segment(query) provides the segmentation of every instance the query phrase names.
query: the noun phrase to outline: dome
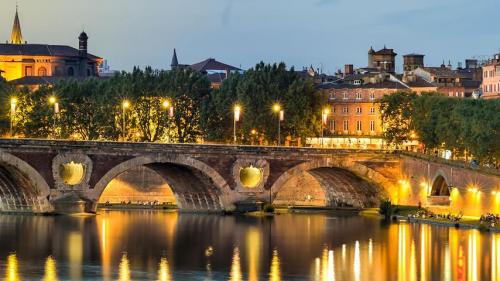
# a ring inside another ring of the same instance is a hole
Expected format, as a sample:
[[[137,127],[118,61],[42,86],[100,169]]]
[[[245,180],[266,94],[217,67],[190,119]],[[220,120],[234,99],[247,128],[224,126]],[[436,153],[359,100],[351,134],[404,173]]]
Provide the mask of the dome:
[[[88,39],[88,35],[83,31],[82,32],[79,36],[79,40],[86,40]]]

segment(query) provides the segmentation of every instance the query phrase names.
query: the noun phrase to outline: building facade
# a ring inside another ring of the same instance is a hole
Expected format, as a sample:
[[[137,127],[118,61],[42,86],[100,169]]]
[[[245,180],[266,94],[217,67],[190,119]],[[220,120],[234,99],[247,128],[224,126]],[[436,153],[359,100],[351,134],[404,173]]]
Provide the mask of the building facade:
[[[376,51],[372,48],[369,49],[368,54],[368,67],[370,68],[377,69],[378,71],[391,73],[395,73],[396,59],[397,54],[395,53],[393,49],[389,49],[384,46],[384,48],[378,51]]]
[[[491,99],[500,98],[500,54],[497,54],[493,59],[483,66],[483,79],[481,87],[483,93],[481,98],[487,99]]]
[[[37,44],[29,44],[23,39],[18,12],[16,9],[15,18],[10,40],[4,44],[0,44],[0,70],[7,81],[11,81],[15,84],[21,84],[27,81],[36,81],[49,80],[53,77],[65,78],[72,77],[81,78],[94,76],[98,76],[98,67],[102,60],[101,58],[88,53],[88,36],[84,31],[78,36],[79,45],[78,49],[69,46],[59,45]],[[34,80],[33,77],[39,77]]]

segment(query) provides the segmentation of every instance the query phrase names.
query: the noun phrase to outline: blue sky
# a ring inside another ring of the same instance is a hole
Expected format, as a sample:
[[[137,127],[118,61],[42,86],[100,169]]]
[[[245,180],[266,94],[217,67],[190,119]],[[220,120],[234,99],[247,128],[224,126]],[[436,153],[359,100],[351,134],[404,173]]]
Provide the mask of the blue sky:
[[[402,54],[416,52],[426,54],[426,65],[440,65],[443,59],[456,66],[457,62],[473,56],[490,56],[500,50],[499,0],[261,0],[42,0],[18,0],[24,39],[32,43],[66,44],[76,46],[78,33],[84,28],[90,36],[89,47],[92,53],[108,59],[114,69],[129,70],[135,65],[143,66],[150,65],[156,68],[169,68],[173,47],[177,48],[180,63],[194,63],[209,57],[213,57],[230,64],[247,68],[262,60],[266,62],[283,62],[298,67],[313,65],[330,73],[350,62],[359,67],[367,65],[367,51],[371,45],[377,50],[385,45],[395,49],[398,54],[398,69],[401,70]],[[0,40],[8,40],[10,33],[16,0],[1,0],[0,5]]]

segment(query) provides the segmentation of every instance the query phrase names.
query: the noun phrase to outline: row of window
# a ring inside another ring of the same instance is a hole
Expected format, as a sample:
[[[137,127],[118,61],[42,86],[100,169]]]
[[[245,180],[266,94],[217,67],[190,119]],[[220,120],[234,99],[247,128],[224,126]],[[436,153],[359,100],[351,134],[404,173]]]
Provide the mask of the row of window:
[[[347,92],[343,92],[345,93],[342,93],[342,99],[347,100],[349,99],[349,94]],[[356,95],[355,99],[358,100],[364,99],[363,98],[362,93],[357,93],[354,95]],[[375,100],[375,93],[369,93],[369,99],[371,100]],[[336,93],[331,93],[329,97],[330,100],[334,100],[336,99],[335,94]]]
[[[363,122],[359,120],[357,120],[356,123],[356,131],[358,132],[362,132],[363,130]],[[375,132],[376,126],[376,124],[374,120],[370,120],[372,121],[369,121],[369,131],[371,132]],[[349,120],[343,120],[342,125],[343,132],[344,131],[349,131]],[[330,130],[333,131],[337,131],[337,122],[336,120],[332,120],[330,123]]]
[[[499,84],[495,84],[483,85],[483,91],[486,92],[500,92],[500,82]]]
[[[46,68],[44,67],[39,67],[37,71],[37,76],[48,76],[48,73]],[[33,67],[31,66],[25,66],[25,76],[34,76]],[[67,70],[66,75],[70,76],[74,76],[75,74],[74,68],[72,67],[68,67]],[[60,70],[57,66],[55,69],[55,72],[56,76],[59,75],[61,75]],[[87,72],[89,73],[89,69]]]
[[[483,78],[494,77],[496,75],[500,75],[500,73],[496,72],[498,73],[495,73],[495,70],[490,70],[488,71],[484,71],[483,76],[485,77]],[[497,68],[498,70],[498,67]]]
[[[356,107],[355,112],[357,115],[361,115],[362,113],[362,107]],[[348,114],[349,112],[349,107],[343,107],[342,109],[342,113],[344,114]],[[376,111],[375,108],[376,107],[370,107],[369,112],[370,115],[374,115]],[[335,115],[336,111],[336,107],[333,107],[333,112]]]

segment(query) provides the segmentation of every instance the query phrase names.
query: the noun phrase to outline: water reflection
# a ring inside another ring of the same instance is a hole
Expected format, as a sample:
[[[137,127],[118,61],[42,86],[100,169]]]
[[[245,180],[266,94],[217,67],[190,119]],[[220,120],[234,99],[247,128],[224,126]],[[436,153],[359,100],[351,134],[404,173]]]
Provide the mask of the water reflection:
[[[20,280],[18,265],[17,255],[15,254],[10,254],[7,259],[7,264],[6,277],[5,279],[9,281],[16,281]]]
[[[119,266],[119,281],[131,281],[130,264],[126,253],[123,253]]]
[[[158,276],[158,281],[171,281],[172,279],[169,268],[169,266],[168,262],[166,258],[162,258],[159,265]]]
[[[45,273],[43,279],[43,281],[57,281],[58,279],[57,277],[56,262],[53,258],[52,256],[48,256],[46,261],[45,264]]]
[[[271,263],[270,272],[270,276],[269,280],[272,281],[281,281],[281,276],[280,261],[279,257],[278,250],[274,250],[273,253]]]
[[[145,212],[106,212],[94,217],[32,217],[0,216],[0,276],[5,280],[143,280],[287,280],[291,279],[314,280],[446,280],[500,280],[500,234],[488,234],[477,231],[402,223],[398,224],[386,224],[376,220],[357,217],[336,217],[318,214],[310,215],[283,215],[272,218],[263,218]]]

